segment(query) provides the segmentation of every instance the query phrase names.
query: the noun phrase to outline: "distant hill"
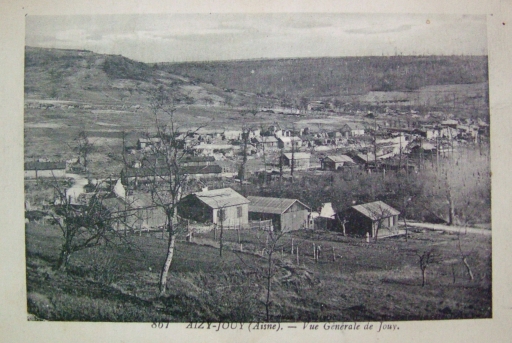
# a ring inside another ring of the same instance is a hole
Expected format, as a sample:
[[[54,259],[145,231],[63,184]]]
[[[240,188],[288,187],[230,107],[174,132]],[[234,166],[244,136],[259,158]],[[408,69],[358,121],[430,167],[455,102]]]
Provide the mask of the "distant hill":
[[[166,87],[187,85],[186,79],[160,71],[145,63],[135,61],[119,55],[106,55],[84,50],[75,50],[53,49],[26,47],[25,52],[25,93],[32,98],[70,100],[89,102],[116,102],[139,103],[147,101],[148,92],[151,87],[161,85]]]
[[[372,103],[377,106],[408,106],[417,110],[420,105],[427,110],[450,111],[464,116],[475,115],[485,118],[488,114],[487,91],[487,56],[409,56],[321,58],[290,59],[148,64],[135,61],[119,55],[99,54],[84,50],[52,49],[25,47],[25,92],[27,99],[48,99],[77,101],[85,103],[126,108],[147,104],[151,89],[155,87],[178,90],[177,95],[182,104],[189,105],[193,104],[205,107],[217,107],[221,110],[235,111],[240,108],[285,106],[291,104],[297,105],[301,97],[315,100],[336,98],[345,104],[361,102],[361,106],[352,110],[365,109],[364,104]]]
[[[416,90],[424,86],[456,84],[469,84],[486,82],[488,78],[487,56],[407,56],[375,57],[364,57],[316,58],[263,60],[252,60],[186,63],[160,63],[158,67],[169,72],[189,77],[198,81],[210,83],[225,89],[235,89],[264,95],[320,97],[330,97],[365,94],[370,91],[405,91]]]

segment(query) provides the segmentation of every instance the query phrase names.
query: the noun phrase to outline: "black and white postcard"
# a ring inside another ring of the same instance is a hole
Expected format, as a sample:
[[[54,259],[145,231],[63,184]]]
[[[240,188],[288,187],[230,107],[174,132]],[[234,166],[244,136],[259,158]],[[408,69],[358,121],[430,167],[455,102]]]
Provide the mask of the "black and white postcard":
[[[25,214],[10,230],[18,234],[22,301],[16,304],[23,327],[32,332],[24,340],[34,340],[40,327],[45,340],[65,334],[67,325],[77,329],[84,340],[101,339],[102,326],[112,341],[144,339],[214,340],[371,340],[394,341],[401,339],[470,341],[496,335],[495,341],[502,341],[503,319],[511,303],[503,294],[505,265],[507,201],[495,198],[507,184],[498,180],[508,151],[498,141],[508,125],[501,70],[506,48],[499,33],[509,25],[491,5],[488,9],[419,12],[299,10],[193,11],[111,11],[36,11],[24,7],[24,38],[16,56],[22,59],[22,92],[17,124],[19,179],[14,211]]]

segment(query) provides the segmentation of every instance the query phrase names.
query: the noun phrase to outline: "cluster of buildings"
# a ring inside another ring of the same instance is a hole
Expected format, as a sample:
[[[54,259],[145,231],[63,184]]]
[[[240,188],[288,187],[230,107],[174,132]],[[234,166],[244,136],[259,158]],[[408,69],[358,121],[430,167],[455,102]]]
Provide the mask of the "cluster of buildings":
[[[337,128],[328,129],[304,127],[285,128],[276,123],[266,128],[243,130],[192,129],[178,133],[174,140],[182,154],[176,162],[180,172],[200,182],[214,178],[222,179],[238,177],[242,156],[253,164],[246,168],[249,174],[275,173],[278,167],[282,178],[284,171],[302,171],[311,169],[334,172],[344,172],[351,169],[380,170],[415,169],[414,157],[450,153],[458,144],[478,142],[479,137],[489,135],[489,125],[481,121],[461,121],[450,119],[413,128],[394,127],[361,122],[345,123]],[[261,223],[281,231],[290,231],[315,228],[339,230],[351,235],[364,235],[375,236],[380,227],[391,229],[396,228],[399,212],[383,202],[356,205],[338,212],[334,211],[331,204],[327,203],[318,211],[314,211],[300,200],[254,196],[244,197],[232,189],[223,187],[219,189],[201,191],[185,195],[178,207],[178,216],[196,225],[209,227],[221,225],[226,228],[242,228],[261,227]],[[135,221],[129,225],[141,228],[152,228],[164,226],[166,218],[161,209],[154,206],[150,195],[138,186],[156,179],[169,177],[173,171],[155,151],[165,143],[158,137],[139,138],[130,155],[131,164],[122,170],[118,179],[96,184],[104,188],[104,203],[110,210],[134,215]],[[53,177],[61,178],[71,171],[73,163],[41,160],[25,162],[25,179],[32,179]],[[81,201],[86,201],[88,192],[94,193],[85,186]],[[122,220],[118,220],[117,228],[126,227]]]
[[[324,229],[342,231],[345,235],[376,237],[378,230],[387,231],[387,235],[395,233],[397,228],[399,211],[381,201],[355,205],[339,212],[333,210],[331,203],[324,204],[319,212],[312,211],[310,207],[297,199],[252,196],[244,197],[229,187],[215,190],[204,189],[200,192],[190,194],[183,198],[178,207],[178,213],[181,218],[193,222],[191,226],[204,224],[231,229],[257,228],[262,221],[271,223],[271,229],[284,232],[306,229]]]

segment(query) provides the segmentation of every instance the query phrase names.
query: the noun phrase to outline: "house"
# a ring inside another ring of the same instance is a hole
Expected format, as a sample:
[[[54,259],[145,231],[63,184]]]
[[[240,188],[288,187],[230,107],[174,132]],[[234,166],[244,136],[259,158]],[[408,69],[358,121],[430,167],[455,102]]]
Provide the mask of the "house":
[[[100,193],[107,197],[118,197],[124,199],[126,196],[126,190],[122,183],[121,179],[116,179],[109,178],[101,180],[92,180],[86,185],[83,188],[86,193]]]
[[[241,148],[238,146],[236,146],[228,144],[205,144],[201,143],[201,144],[191,147],[196,153],[201,154],[208,156],[209,155],[210,156],[217,152],[231,153],[232,154],[234,149],[235,150],[239,150]]]
[[[448,119],[441,122],[441,125],[447,127],[456,128],[458,124],[459,124],[457,120],[452,119]]]
[[[140,150],[153,146],[159,145],[161,141],[160,138],[139,138],[137,142],[137,149]]]
[[[196,167],[205,166],[211,165],[215,163],[215,158],[212,156],[192,156],[188,155],[183,157],[179,160],[179,163],[183,166],[192,166]]]
[[[363,125],[359,123],[346,123],[340,130],[341,134],[346,138],[357,136],[360,136],[365,134],[365,129]]]
[[[129,231],[147,229],[157,229],[162,227],[167,223],[167,218],[163,208],[154,205],[150,195],[145,193],[136,193],[136,194],[127,198],[111,197],[103,199],[101,203],[112,215],[113,220],[112,224],[114,229],[118,231]]]
[[[242,137],[242,131],[238,130],[225,130],[222,135],[223,139],[228,140],[240,140]]]
[[[432,125],[424,125],[421,129],[417,129],[416,132],[417,133],[422,136],[428,140],[435,139],[439,137],[440,135],[440,130],[441,129],[436,126]]]
[[[293,145],[296,149],[302,146],[302,142],[301,138],[297,137],[286,137],[282,136],[284,137],[278,137],[278,147],[282,149],[291,149]]]
[[[309,227],[309,218],[310,208],[298,200],[296,199],[274,198],[270,197],[248,196],[249,204],[249,218],[252,220],[272,220],[273,226],[274,228],[283,232],[293,231],[303,229]]]
[[[286,167],[287,166],[291,167],[293,162],[294,169],[309,169],[310,167],[310,159],[311,155],[312,154],[308,153],[294,152],[296,153],[285,153],[282,155],[283,163]]]
[[[200,223],[210,223],[223,226],[223,228],[231,228],[243,226],[248,224],[248,208],[249,200],[230,188],[222,188],[224,189],[206,190],[188,195],[182,199],[178,205],[178,214],[183,218],[193,220]]]
[[[356,236],[365,236],[374,237],[381,233],[386,234],[382,231],[391,231],[395,230],[398,222],[398,216],[400,212],[392,207],[381,201],[377,201],[373,202],[352,206],[339,214],[339,217],[345,221],[346,234]]]
[[[278,148],[278,139],[272,136],[263,136],[259,137],[256,137],[254,140],[257,146],[262,148],[269,149],[274,148]]]
[[[24,165],[24,177],[30,179],[30,178],[49,177],[65,177],[66,171],[66,162],[45,162],[35,161],[33,162],[26,162]]]
[[[354,165],[355,165],[355,163],[349,156],[345,155],[335,156],[331,155],[326,157],[321,160],[321,169],[324,170],[329,170],[334,171],[343,169],[343,167],[350,167]]]

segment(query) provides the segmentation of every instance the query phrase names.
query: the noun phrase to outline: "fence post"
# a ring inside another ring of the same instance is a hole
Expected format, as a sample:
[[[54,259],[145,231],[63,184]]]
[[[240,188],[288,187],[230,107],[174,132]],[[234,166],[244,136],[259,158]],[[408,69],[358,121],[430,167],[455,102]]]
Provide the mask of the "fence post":
[[[240,238],[240,226],[237,230],[238,241],[239,245],[241,241]]]
[[[240,251],[243,252],[243,246],[240,242]]]
[[[293,256],[294,250],[294,240],[292,237],[291,242],[291,253]]]
[[[333,257],[333,262],[337,261],[336,260],[336,258],[334,246],[332,247]]]
[[[297,265],[299,265],[299,248],[297,245],[296,250],[296,255]]]
[[[316,262],[316,247],[314,242],[313,245],[313,258]]]

